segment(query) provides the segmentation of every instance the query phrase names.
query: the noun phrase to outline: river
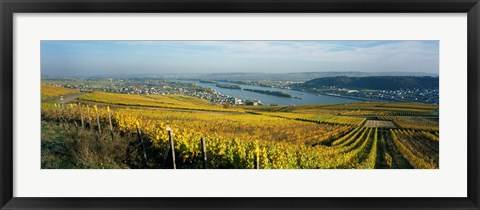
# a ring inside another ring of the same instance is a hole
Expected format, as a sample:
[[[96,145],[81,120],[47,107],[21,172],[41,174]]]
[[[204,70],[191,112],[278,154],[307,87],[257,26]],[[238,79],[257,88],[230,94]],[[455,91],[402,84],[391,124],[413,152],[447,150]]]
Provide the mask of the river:
[[[352,99],[340,97],[313,94],[313,93],[278,88],[255,86],[251,85],[235,84],[237,85],[243,88],[257,89],[264,90],[280,91],[288,93],[293,96],[291,97],[293,98],[270,95],[237,89],[233,89],[221,88],[212,83],[206,83],[195,81],[182,80],[182,82],[188,82],[192,83],[194,82],[203,87],[209,87],[224,95],[226,95],[244,100],[260,100],[262,104],[267,105],[273,104],[282,105],[294,105],[317,104],[327,104],[346,103],[359,102],[359,100]],[[234,84],[232,83],[220,82],[226,84]]]

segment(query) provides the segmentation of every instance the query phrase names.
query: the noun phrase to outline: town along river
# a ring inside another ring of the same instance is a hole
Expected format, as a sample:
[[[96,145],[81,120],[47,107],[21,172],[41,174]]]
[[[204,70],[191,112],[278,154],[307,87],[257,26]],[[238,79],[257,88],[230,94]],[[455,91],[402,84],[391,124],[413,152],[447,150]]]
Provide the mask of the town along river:
[[[282,105],[294,105],[317,104],[329,104],[346,103],[359,102],[359,100],[352,99],[340,97],[313,94],[313,93],[277,88],[248,85],[230,83],[220,82],[222,84],[228,84],[237,85],[243,88],[252,89],[263,90],[278,91],[285,92],[291,95],[293,97],[284,97],[242,90],[240,89],[233,89],[223,88],[219,87],[212,83],[205,83],[197,81],[190,81],[184,80],[181,82],[185,82],[196,83],[202,87],[208,87],[215,90],[220,93],[224,95],[241,99],[244,101],[247,100],[260,100],[262,104],[267,105],[273,104]]]

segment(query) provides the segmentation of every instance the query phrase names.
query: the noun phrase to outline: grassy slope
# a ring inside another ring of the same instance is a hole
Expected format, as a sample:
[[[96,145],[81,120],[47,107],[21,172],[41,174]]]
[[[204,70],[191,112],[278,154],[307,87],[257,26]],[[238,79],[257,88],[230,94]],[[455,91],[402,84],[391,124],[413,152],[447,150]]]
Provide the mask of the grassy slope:
[[[42,83],[41,86],[41,97],[42,101],[45,100],[52,98],[54,98],[71,94],[79,93],[79,91],[75,89],[66,88],[54,86],[48,84]]]
[[[427,104],[403,103],[391,103],[365,102],[346,104],[325,104],[313,105],[291,106],[244,106],[225,109],[219,105],[200,98],[182,95],[147,95],[123,94],[100,92],[95,92],[81,96],[81,100],[104,103],[131,106],[162,108],[221,112],[246,112],[248,113],[282,117],[292,119],[306,119],[331,123],[350,124],[354,125],[358,123],[357,119],[362,118],[361,114],[357,116],[350,117],[341,115],[350,115],[352,111],[363,110],[367,110],[366,114],[372,114],[389,115],[389,113],[395,115],[396,112],[425,113],[431,113],[439,106]]]
[[[212,103],[206,100],[194,97],[182,95],[148,95],[126,94],[121,94],[101,92],[94,92],[80,97],[81,100],[104,103],[133,106],[153,107],[164,108],[184,109],[193,110],[216,111],[234,111],[223,109],[220,105]]]
[[[41,165],[42,169],[59,168],[65,169],[88,168],[129,168],[125,160],[125,152],[131,140],[123,138],[119,138],[115,141],[111,141],[111,136],[107,134],[99,136],[95,132],[78,130],[73,126],[67,124],[63,126],[57,124],[53,122],[42,121],[41,126],[41,154],[42,158]]]

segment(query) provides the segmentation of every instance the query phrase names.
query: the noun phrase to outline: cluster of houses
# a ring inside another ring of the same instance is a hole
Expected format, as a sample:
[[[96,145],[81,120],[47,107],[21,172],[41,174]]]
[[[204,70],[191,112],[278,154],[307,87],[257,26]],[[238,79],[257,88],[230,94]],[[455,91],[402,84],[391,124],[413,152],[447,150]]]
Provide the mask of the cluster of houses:
[[[230,99],[229,97],[229,103],[230,103],[235,106],[245,105],[250,106],[255,106],[262,105],[262,103],[261,101],[257,99],[251,100],[247,100],[243,101],[242,99],[238,98],[231,97]]]

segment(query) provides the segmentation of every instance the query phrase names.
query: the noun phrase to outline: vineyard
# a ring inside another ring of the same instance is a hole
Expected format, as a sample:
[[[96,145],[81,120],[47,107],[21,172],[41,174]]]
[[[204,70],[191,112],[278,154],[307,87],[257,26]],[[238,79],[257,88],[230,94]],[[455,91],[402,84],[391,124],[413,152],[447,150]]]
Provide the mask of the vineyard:
[[[121,105],[134,106],[149,107],[168,108],[179,109],[202,110],[230,111],[228,110],[224,110],[220,106],[198,98],[190,97],[182,95],[135,95],[120,94],[101,92],[93,92],[93,93],[85,95],[80,98],[81,100],[95,102],[112,104]]]
[[[42,101],[45,100],[70,94],[78,93],[80,91],[73,89],[58,87],[41,83],[41,97]]]
[[[71,151],[77,159],[84,160],[83,156],[101,149],[103,155],[98,164],[78,164],[70,168],[180,168],[189,169],[198,168],[255,169],[372,169],[393,168],[408,169],[412,168],[427,169],[439,168],[439,139],[438,118],[433,119],[437,107],[433,105],[392,103],[360,103],[328,105],[253,107],[239,107],[227,109],[198,98],[179,95],[160,96],[132,95],[95,92],[83,95],[77,100],[64,103],[42,102],[42,140],[50,138],[48,129],[58,129],[63,135],[55,138],[71,139],[77,145],[84,145],[77,151]],[[70,167],[44,164],[42,156],[42,168]],[[381,120],[393,126],[382,127]],[[371,126],[364,126],[367,122]],[[89,142],[95,146],[85,144]]]

